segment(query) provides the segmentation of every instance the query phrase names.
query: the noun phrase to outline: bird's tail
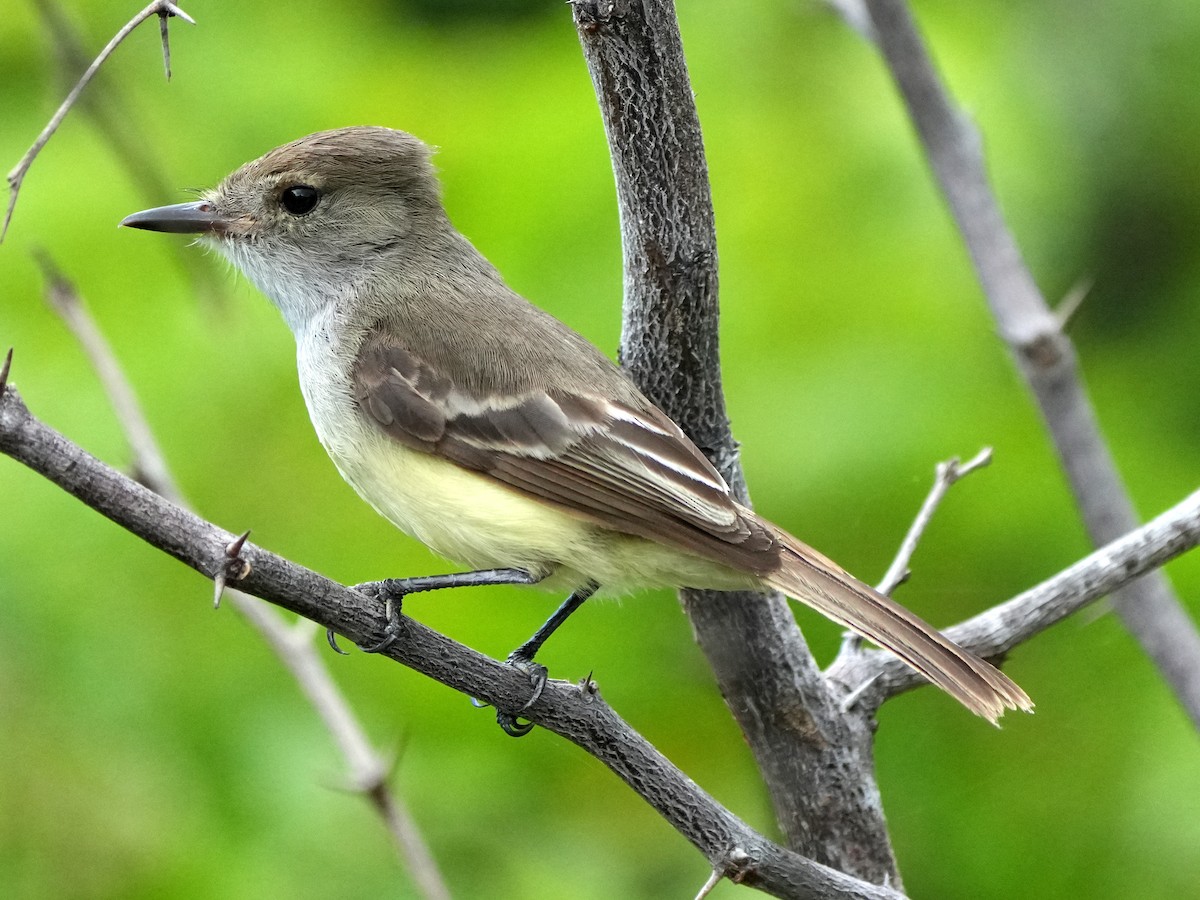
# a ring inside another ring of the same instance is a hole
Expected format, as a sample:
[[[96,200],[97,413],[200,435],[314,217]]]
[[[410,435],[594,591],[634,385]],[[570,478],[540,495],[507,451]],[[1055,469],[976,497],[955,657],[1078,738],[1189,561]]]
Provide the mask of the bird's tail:
[[[897,603],[856,579],[833,562],[792,536],[778,531],[783,545],[782,566],[777,570],[762,577],[770,586],[813,607],[829,618],[853,630],[894,653],[929,680],[957,699],[970,710],[994,723],[1008,709],[1032,710],[1033,702],[1018,685],[986,661],[956,645],[931,626]]]

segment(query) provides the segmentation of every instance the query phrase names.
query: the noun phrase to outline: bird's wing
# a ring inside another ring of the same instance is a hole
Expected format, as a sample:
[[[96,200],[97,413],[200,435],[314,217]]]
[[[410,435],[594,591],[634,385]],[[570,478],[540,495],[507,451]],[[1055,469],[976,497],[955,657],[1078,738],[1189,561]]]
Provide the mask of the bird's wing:
[[[674,422],[647,401],[639,408],[610,398],[551,387],[530,389],[507,396],[491,396],[464,386],[413,350],[391,340],[368,343],[359,355],[353,374],[356,401],[366,417],[395,441],[481,473],[520,492],[551,503],[617,531],[672,544],[744,571],[760,574],[778,566],[779,553],[774,532],[735,503],[724,480]]]
[[[355,372],[355,399],[365,414],[390,437],[410,448],[433,454],[615,530],[671,544],[752,574],[886,647],[980,715],[994,722],[1005,708],[1031,709],[1032,703],[1020,688],[989,664],[957,646],[907,610],[858,581],[821,554],[737,505],[719,475],[671,420],[645,400],[641,406],[603,396],[536,387],[501,398],[467,390],[412,351],[389,341],[372,343],[360,354]]]

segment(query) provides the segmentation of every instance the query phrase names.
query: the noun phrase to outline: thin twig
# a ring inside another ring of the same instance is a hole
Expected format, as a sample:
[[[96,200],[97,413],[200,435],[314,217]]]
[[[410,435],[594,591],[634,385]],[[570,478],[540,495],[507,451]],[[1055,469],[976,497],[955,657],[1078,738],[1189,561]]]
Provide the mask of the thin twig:
[[[1054,310],[1060,328],[1065,330],[1072,318],[1079,309],[1093,287],[1093,281],[1090,277],[1075,283]]]
[[[985,447],[964,464],[956,457],[943,462],[936,467],[934,483],[908,531],[901,543],[896,556],[876,590],[888,596],[910,576],[909,563],[925,531],[931,522],[934,514],[952,485],[965,476],[989,464],[992,457],[992,449]]]
[[[147,206],[159,205],[177,189],[177,183],[167,175],[163,156],[153,152],[153,143],[137,122],[138,114],[114,80],[109,80],[102,91],[87,91],[81,95],[75,107],[75,113],[84,115],[109,147],[113,159],[125,172],[131,183],[137,187]],[[64,85],[71,86],[91,61],[71,20],[63,10],[60,0],[33,0],[57,61],[56,65]],[[223,296],[208,267],[210,261],[203,255],[194,253],[186,242],[171,242],[172,256],[190,282],[195,294],[209,305],[218,305]]]
[[[965,112],[956,105],[937,72],[905,0],[865,0],[882,54],[898,87],[934,173],[968,249],[992,313],[1038,403],[1094,545],[1106,543],[1138,526],[1138,518],[1099,428],[1077,366],[1074,348],[1037,286],[1008,227],[988,179],[980,136]],[[1161,573],[1154,573],[1113,596],[1114,609],[1154,663],[1196,726],[1200,729],[1200,634]]]
[[[222,595],[257,630],[292,675],[337,745],[349,770],[351,783],[379,813],[420,892],[428,900],[447,900],[451,895],[415,820],[387,784],[389,768],[372,745],[344,695],[340,692],[313,646],[309,623],[292,628],[262,600],[229,587],[229,583],[244,580],[250,567],[241,556],[249,531],[227,544],[226,559],[214,574],[214,606],[219,605]],[[99,378],[134,454],[134,468],[139,482],[177,505],[186,505],[133,390],[124,375],[111,348],[74,287],[44,252],[36,255],[47,280],[46,297],[79,342]]]
[[[1200,544],[1200,491],[1195,492],[1178,504],[1131,533],[1103,547],[1039,585],[946,631],[946,637],[986,658],[997,659],[1078,610],[1151,571]],[[829,678],[851,688],[873,680],[861,701],[874,709],[890,696],[925,683],[923,678],[889,652],[874,650],[838,659],[826,673]]]
[[[726,413],[719,355],[717,245],[701,129],[673,4],[670,0],[572,0],[575,22],[604,122],[616,182],[622,242],[625,293],[620,354],[622,365],[642,390],[670,416],[709,457],[741,502],[748,502],[745,481]],[[843,714],[811,654],[786,599],[777,593],[685,591],[680,598],[728,707],[745,736],[766,785],[779,824],[791,848],[871,882],[899,881],[869,750],[871,734],[865,724]]]
[[[697,894],[694,900],[705,900],[712,892],[724,877],[724,873],[718,869],[714,869],[706,881]]]
[[[407,805],[387,784],[391,766],[372,745],[363,727],[346,697],[337,686],[313,644],[316,627],[304,618],[290,628],[270,605],[256,597],[238,590],[227,590],[226,595],[234,608],[256,628],[290,673],[332,737],[346,764],[350,787],[366,798],[380,816],[421,896],[430,900],[447,900],[451,895],[434,857]]]
[[[896,555],[881,581],[875,588],[881,593],[890,596],[899,586],[907,581],[911,574],[909,564],[924,533],[949,489],[954,483],[972,472],[989,464],[991,460],[992,450],[985,447],[973,458],[964,464],[956,457],[936,465],[934,483],[900,545]],[[865,638],[853,632],[845,632],[838,655],[860,653]],[[847,710],[853,706],[855,696],[842,699],[840,707]]]
[[[118,31],[84,73],[26,153],[8,175],[7,179],[10,189],[9,201],[3,223],[0,227],[0,244],[4,239],[11,221],[22,183],[33,162],[60,125],[83,91],[104,62],[136,27],[155,14],[161,18],[165,35],[166,19],[170,17],[178,17],[191,24],[195,24],[194,20],[176,5],[166,0],[156,0],[136,15]],[[168,51],[164,37],[164,52]],[[167,64],[169,75],[169,58]]]
[[[142,411],[135,395],[112,350],[84,305],[74,286],[61,272],[47,253],[39,251],[34,254],[45,279],[45,295],[48,303],[64,322],[81,347],[100,381],[133,454],[133,469],[138,480],[173,502],[182,503],[182,495],[166,464],[164,456]]]

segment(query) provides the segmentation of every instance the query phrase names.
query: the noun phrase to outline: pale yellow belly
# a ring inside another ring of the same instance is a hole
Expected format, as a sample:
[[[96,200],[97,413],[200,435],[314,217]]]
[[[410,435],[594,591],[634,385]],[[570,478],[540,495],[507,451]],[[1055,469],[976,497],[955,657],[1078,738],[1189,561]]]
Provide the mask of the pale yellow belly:
[[[536,500],[437,457],[407,448],[381,435],[369,435],[351,452],[326,445],[342,476],[385,518],[441,555],[473,569],[512,567],[547,576],[542,586],[568,590],[590,581],[600,584],[606,593],[621,593],[645,587],[701,587],[733,589],[753,586],[750,576],[686,552],[631,535],[620,534],[558,508]]]

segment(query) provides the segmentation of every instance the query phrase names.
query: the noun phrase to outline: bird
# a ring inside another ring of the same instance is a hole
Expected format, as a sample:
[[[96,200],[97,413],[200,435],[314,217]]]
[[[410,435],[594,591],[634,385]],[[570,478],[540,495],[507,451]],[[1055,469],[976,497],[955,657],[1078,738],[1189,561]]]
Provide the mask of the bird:
[[[197,200],[133,213],[121,225],[153,231],[192,234],[232,263],[276,306],[295,337],[300,387],[318,437],[338,470],[363,499],[398,528],[471,571],[366,584],[386,600],[387,642],[397,636],[398,602],[415,591],[476,584],[533,584],[570,593],[556,614],[508,659],[533,671],[535,701],[547,676],[533,658],[547,637],[590,596],[656,587],[780,591],[889,651],[993,725],[1007,709],[1032,710],[1032,701],[1014,681],[827,557],[738,501],[721,475],[688,437],[612,360],[577,332],[509,288],[496,268],[453,226],[445,210],[430,147],[409,133],[384,127],[356,126],[314,133],[278,147],[237,169]],[[524,733],[510,715],[500,723],[511,733]]]

